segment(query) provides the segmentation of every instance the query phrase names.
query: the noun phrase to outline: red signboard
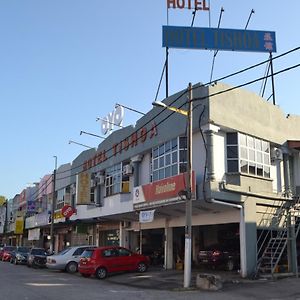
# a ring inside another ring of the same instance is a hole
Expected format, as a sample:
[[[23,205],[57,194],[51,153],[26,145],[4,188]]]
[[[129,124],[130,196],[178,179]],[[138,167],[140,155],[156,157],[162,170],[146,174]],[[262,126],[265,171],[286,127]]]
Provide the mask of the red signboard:
[[[72,206],[68,205],[65,205],[61,210],[62,215],[66,218],[70,218],[75,212],[75,210]]]
[[[184,175],[183,173],[176,176],[171,177],[135,188],[134,192],[134,196],[133,203],[136,204],[146,202],[155,202],[160,200],[173,199],[178,199],[179,195],[178,195],[180,191],[186,190],[186,172]],[[192,176],[192,192],[195,193],[195,176],[193,171]]]

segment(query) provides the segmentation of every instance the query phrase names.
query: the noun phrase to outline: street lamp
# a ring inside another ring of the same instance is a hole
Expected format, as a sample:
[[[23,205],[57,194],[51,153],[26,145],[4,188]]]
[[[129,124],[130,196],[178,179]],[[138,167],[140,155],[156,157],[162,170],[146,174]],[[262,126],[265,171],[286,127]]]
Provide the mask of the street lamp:
[[[85,131],[80,131],[80,135],[84,134],[89,135],[103,139],[105,139],[105,137],[97,135],[97,134],[90,133]]]
[[[79,143],[72,140],[69,140],[69,144],[71,144],[71,143],[79,145],[87,148],[92,149],[93,147],[88,146],[84,144]]]
[[[55,168],[53,172],[53,185],[52,198],[51,215],[50,235],[50,253],[53,253],[54,247],[54,235],[53,231],[54,227],[54,221],[55,203],[56,201],[55,197],[56,179],[57,161],[57,156],[53,156],[53,157],[55,160]]]
[[[187,161],[187,170],[186,191],[185,214],[185,245],[184,268],[184,288],[190,287],[191,279],[191,268],[192,230],[192,221],[191,223],[192,215],[192,108],[192,85],[193,84],[189,83],[188,88],[188,110],[184,110],[169,106],[162,102],[158,101],[152,103],[152,105],[164,108],[181,114],[188,117],[188,129],[187,146],[188,150]]]
[[[124,108],[137,113],[141,115],[145,115],[146,114],[142,112],[127,106],[123,105],[119,103],[116,103],[115,105],[115,109],[116,108],[120,106]]]

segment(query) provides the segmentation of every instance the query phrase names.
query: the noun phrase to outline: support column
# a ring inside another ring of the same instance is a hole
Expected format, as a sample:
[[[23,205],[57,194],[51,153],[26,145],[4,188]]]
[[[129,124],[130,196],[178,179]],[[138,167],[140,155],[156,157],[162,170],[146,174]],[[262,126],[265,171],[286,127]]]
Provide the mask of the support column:
[[[288,266],[289,272],[291,272],[297,275],[298,277],[298,273],[297,254],[296,235],[295,234],[295,222],[292,217],[290,214],[288,217],[287,223],[288,225],[288,238],[289,236],[287,248],[288,256]]]
[[[215,181],[215,177],[214,150],[214,134],[218,132],[220,128],[214,125],[210,124],[207,125],[202,128],[204,129],[202,129],[206,136],[206,140],[207,156],[206,161],[207,159],[207,180],[210,181]],[[204,180],[206,180],[205,177]]]
[[[173,228],[171,228],[169,227],[169,223],[170,222],[166,221],[165,230],[164,253],[164,268],[167,269],[173,269],[174,265],[173,264],[174,260],[173,259]]]
[[[119,245],[122,247],[129,248],[129,234],[127,230],[126,229],[126,223],[125,221],[121,221],[119,224]]]
[[[141,155],[137,155],[133,157],[132,156],[131,161],[133,165],[134,170],[133,179],[133,186],[136,187],[140,185],[139,182],[140,182],[139,177],[140,163],[142,160],[143,156]]]
[[[284,181],[285,191],[284,191],[286,196],[289,196],[291,192],[291,188],[290,173],[289,155],[288,153],[284,153],[283,156],[284,175]]]
[[[244,249],[239,250],[244,252],[246,263],[245,269],[241,277],[247,277],[254,273],[257,263],[257,243],[256,245],[257,237],[256,211],[256,199],[248,197],[244,203],[244,228],[239,229],[244,231],[243,236],[244,234]]]

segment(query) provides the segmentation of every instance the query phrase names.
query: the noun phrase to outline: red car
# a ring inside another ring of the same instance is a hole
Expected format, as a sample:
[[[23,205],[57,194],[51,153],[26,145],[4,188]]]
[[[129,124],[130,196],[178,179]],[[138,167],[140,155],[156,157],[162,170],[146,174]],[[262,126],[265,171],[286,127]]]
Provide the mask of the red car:
[[[16,247],[14,246],[7,246],[3,247],[3,249],[1,255],[1,260],[4,261],[10,261],[11,257],[11,255],[12,251],[16,249]]]
[[[87,277],[94,275],[99,279],[104,279],[108,274],[114,272],[131,271],[146,272],[150,262],[149,257],[135,253],[125,248],[116,246],[109,246],[107,247],[91,248],[87,249],[82,253],[79,264],[78,270],[82,276]]]

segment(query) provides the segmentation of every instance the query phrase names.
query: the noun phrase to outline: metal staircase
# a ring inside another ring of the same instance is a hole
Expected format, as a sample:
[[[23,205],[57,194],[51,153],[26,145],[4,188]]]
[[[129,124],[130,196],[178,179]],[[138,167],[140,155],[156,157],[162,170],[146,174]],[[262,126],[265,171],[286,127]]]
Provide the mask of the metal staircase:
[[[257,241],[257,265],[255,277],[257,277],[261,274],[268,274],[273,275],[286,249],[288,242],[290,239],[292,230],[294,230],[295,236],[296,238],[300,229],[300,213],[299,198],[290,200],[290,199],[283,201],[282,200],[278,206],[279,201],[274,201],[273,205],[268,207],[263,215],[260,223],[258,226],[263,229],[260,234]]]

